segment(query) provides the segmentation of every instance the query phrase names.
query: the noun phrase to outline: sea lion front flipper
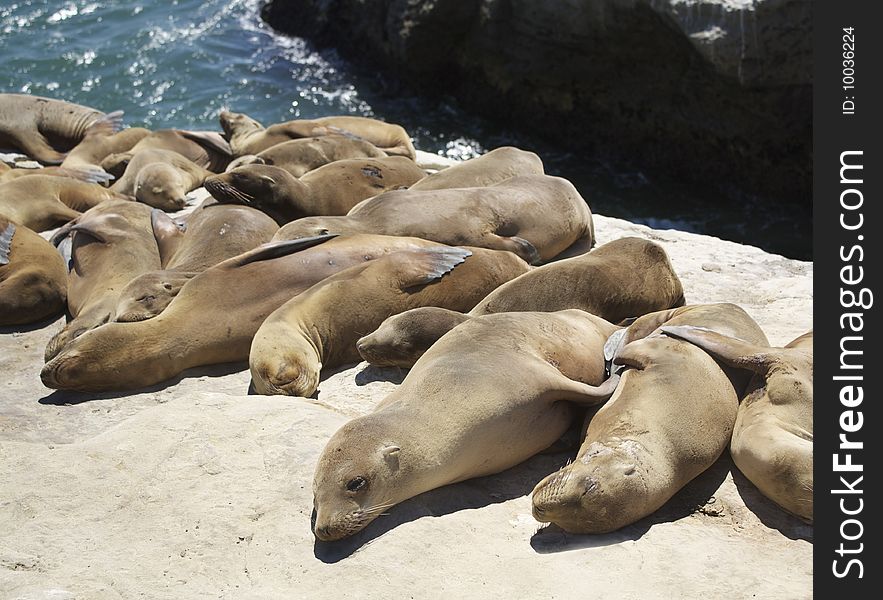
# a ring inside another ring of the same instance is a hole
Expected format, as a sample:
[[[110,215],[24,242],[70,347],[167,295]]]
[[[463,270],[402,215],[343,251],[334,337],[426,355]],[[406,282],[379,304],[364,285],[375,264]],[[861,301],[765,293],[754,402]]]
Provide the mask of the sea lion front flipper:
[[[12,239],[15,233],[16,227],[14,223],[8,222],[6,227],[0,234],[0,265],[5,265],[10,263],[11,245]]]
[[[694,344],[730,366],[751,371],[762,374],[768,370],[770,365],[779,358],[781,353],[767,347],[758,346],[737,338],[731,337],[706,328],[690,326],[664,326],[660,329],[665,334]]]
[[[43,135],[37,131],[29,132],[25,135],[15,135],[15,132],[9,132],[9,137],[13,138],[13,144],[20,149],[29,157],[41,163],[51,165],[59,165],[64,159],[66,154],[58,152],[51,146]]]
[[[297,252],[323,243],[338,236],[338,234],[324,234],[322,235],[287,241],[270,242],[232,258],[220,264],[235,267],[240,267],[255,262],[283,257]]]
[[[458,247],[438,247],[421,250],[394,253],[392,260],[398,261],[398,274],[400,289],[407,291],[411,288],[422,286],[438,280],[472,255],[471,251]]]
[[[233,156],[233,152],[228,142],[220,133],[209,131],[200,131],[178,130],[182,136],[198,144],[207,150],[212,150],[227,156]]]
[[[118,110],[106,114],[92,122],[87,128],[85,132],[85,136],[94,135],[111,135],[119,131],[122,127],[122,122],[124,111]]]
[[[187,228],[172,220],[164,211],[155,208],[151,210],[151,225],[160,255],[160,263],[164,267],[175,253]]]

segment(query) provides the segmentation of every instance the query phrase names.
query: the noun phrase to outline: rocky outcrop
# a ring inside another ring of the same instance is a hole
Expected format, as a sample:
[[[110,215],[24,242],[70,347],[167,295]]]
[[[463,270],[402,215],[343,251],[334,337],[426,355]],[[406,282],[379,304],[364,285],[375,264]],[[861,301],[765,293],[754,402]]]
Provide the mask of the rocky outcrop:
[[[604,157],[662,169],[674,176],[809,203],[811,186],[811,36],[812,2],[806,0],[422,0],[268,0],[262,15],[275,28],[337,48],[345,55],[428,92],[455,95],[464,106],[528,132]]]

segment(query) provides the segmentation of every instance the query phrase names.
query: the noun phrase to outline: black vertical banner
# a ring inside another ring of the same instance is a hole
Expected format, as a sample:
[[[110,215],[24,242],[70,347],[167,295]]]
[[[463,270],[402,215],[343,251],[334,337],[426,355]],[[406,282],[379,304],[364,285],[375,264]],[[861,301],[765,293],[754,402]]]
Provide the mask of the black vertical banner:
[[[879,390],[883,369],[874,363],[882,357],[878,303],[883,301],[878,281],[883,257],[881,246],[883,219],[878,205],[883,199],[883,96],[880,91],[883,68],[883,19],[876,17],[880,7],[876,2],[854,0],[816,2],[814,22],[814,333],[814,585],[816,597],[879,598],[883,576],[879,558],[883,539],[879,528],[880,490],[883,429]]]

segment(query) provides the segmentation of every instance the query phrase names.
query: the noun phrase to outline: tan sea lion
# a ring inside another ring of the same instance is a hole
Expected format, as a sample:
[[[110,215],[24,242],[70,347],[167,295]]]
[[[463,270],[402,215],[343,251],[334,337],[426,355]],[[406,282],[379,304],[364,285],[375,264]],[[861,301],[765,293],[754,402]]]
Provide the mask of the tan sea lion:
[[[126,201],[105,202],[86,212],[57,232],[52,241],[57,245],[67,237],[71,237],[68,310],[72,319],[48,343],[44,358],[49,361],[80,335],[113,319],[119,293],[130,280],[143,273],[160,269],[159,253],[150,222],[151,209],[143,204]]]
[[[192,131],[169,129],[154,131],[137,142],[130,150],[107,156],[101,163],[102,168],[120,178],[133,155],[144,150],[165,150],[175,152],[201,167],[214,173],[223,172],[232,158],[230,146],[220,133],[208,131]]]
[[[467,310],[489,291],[527,271],[530,266],[512,253],[485,249],[440,246],[434,248],[397,252],[368,263],[351,267],[314,285],[273,312],[264,322],[256,334],[250,349],[249,360],[254,388],[258,393],[310,396],[317,390],[321,369],[359,361],[356,342],[361,332],[373,330],[387,316],[418,306],[437,306]]]
[[[749,370],[755,374],[741,401],[730,445],[730,452],[737,467],[761,492],[788,512],[808,522],[813,523],[813,332],[805,333],[782,348],[769,348],[693,326],[666,325],[660,330],[668,335],[691,342],[731,367]]]
[[[481,187],[495,184],[511,177],[530,175],[544,175],[544,169],[542,161],[535,153],[504,145],[482,155],[462,162],[437,172],[412,185],[410,189],[419,190],[428,190],[471,187]]]
[[[182,219],[173,220],[161,210],[154,209],[151,217],[154,234],[159,249],[162,270],[145,273],[131,280],[120,293],[115,312],[115,321],[128,322],[148,319],[162,312],[178,293],[185,283],[206,269],[228,259],[253,249],[270,240],[278,225],[266,214],[250,207],[204,203]]]
[[[122,110],[106,114],[95,109],[72,103],[32,95],[0,93],[0,148],[11,148],[21,151],[33,159],[45,164],[60,164],[65,157],[64,153],[72,148],[83,139],[87,130],[98,121],[105,121],[110,128],[119,129],[123,115]]]
[[[279,167],[255,164],[238,167],[227,173],[212,176],[205,180],[205,188],[221,203],[247,204],[264,211],[282,224],[302,217],[314,215],[346,215],[349,210],[361,201],[389,190],[407,187],[426,175],[411,159],[395,156],[376,159],[372,158],[340,160],[315,169],[298,179]]]
[[[35,231],[43,231],[60,226],[77,217],[83,212],[109,200],[122,200],[122,196],[98,184],[75,180],[67,177],[40,175],[34,175],[13,180],[0,185],[0,215]]]
[[[341,135],[328,135],[317,137],[296,139],[274,145],[255,155],[245,155],[230,162],[226,169],[228,172],[234,168],[250,164],[265,164],[279,167],[287,171],[293,176],[298,178],[312,170],[335,161],[358,158],[381,158],[388,155],[369,142]]]
[[[34,169],[18,168],[6,168],[9,170],[3,170],[4,163],[0,163],[0,184],[24,177],[28,177],[36,175],[68,178],[91,183],[98,183],[105,184],[114,179],[112,175],[100,169],[78,168],[67,168],[56,166],[52,166]]]
[[[219,116],[220,124],[226,135],[235,156],[257,154],[275,145],[293,139],[340,134],[367,141],[389,155],[406,156],[412,160],[416,159],[416,152],[408,134],[401,126],[365,117],[345,116],[336,116],[324,117],[311,120],[296,120],[275,124],[265,128],[261,123],[242,113],[222,111]]]
[[[726,448],[733,430],[741,390],[709,355],[687,342],[656,333],[619,347],[613,362],[626,368],[619,372],[621,379],[612,397],[591,418],[576,459],[564,468],[542,480],[532,492],[533,516],[540,522],[551,522],[572,533],[607,533],[633,523],[657,510],[685,485],[713,464]],[[648,315],[639,329],[669,313],[668,324],[692,324],[723,330],[762,345],[767,342],[763,332],[743,310],[731,303],[685,307]]]
[[[60,166],[67,168],[93,169],[101,169],[101,162],[110,155],[129,151],[141,140],[152,133],[147,129],[138,127],[123,129],[122,131],[114,132],[105,127],[97,127],[93,125],[87,132],[83,140],[69,151]]]
[[[525,460],[550,446],[566,431],[575,415],[570,402],[592,405],[602,402],[612,393],[612,384],[598,387],[605,377],[602,348],[605,340],[617,327],[584,311],[570,310],[553,313],[507,313],[481,316],[453,330],[421,357],[399,387],[368,414],[349,421],[332,436],[319,458],[313,484],[316,538],[328,542],[353,535],[390,507],[416,495],[452,483],[500,472]]]
[[[117,193],[131,197],[150,206],[169,211],[181,210],[186,204],[186,194],[202,185],[206,178],[213,174],[209,171],[203,168],[174,151],[159,149],[145,149],[133,153],[124,173],[110,188]]]
[[[498,287],[482,300],[466,316],[435,307],[419,308],[393,315],[384,321],[376,331],[360,339],[357,345],[363,358],[374,365],[409,368],[436,341],[451,329],[469,318],[492,313],[526,311],[552,312],[572,308],[584,310],[614,323],[651,312],[684,305],[683,288],[664,249],[654,242],[633,237],[627,237],[609,242],[584,255],[557,261],[534,269]]]
[[[34,323],[59,314],[64,310],[67,292],[67,270],[61,257],[51,244],[31,230],[0,217],[0,326],[20,325]]]
[[[267,244],[210,268],[189,280],[164,311],[152,319],[130,323],[108,323],[79,337],[42,369],[41,378],[51,388],[90,391],[132,389],[162,382],[191,367],[246,360],[253,336],[267,316],[287,301],[319,281],[350,266],[399,250],[430,247],[438,244],[419,239],[370,235],[343,236],[335,239],[328,235],[306,240]]]
[[[571,183],[563,178],[539,175],[510,178],[493,186],[419,191],[405,190],[386,192],[360,204],[345,216],[307,217],[287,224],[278,231],[274,239],[296,239],[324,233],[354,233],[359,232],[420,237],[450,245],[466,245],[511,251],[531,263],[550,260],[578,240],[595,241],[590,208]]]

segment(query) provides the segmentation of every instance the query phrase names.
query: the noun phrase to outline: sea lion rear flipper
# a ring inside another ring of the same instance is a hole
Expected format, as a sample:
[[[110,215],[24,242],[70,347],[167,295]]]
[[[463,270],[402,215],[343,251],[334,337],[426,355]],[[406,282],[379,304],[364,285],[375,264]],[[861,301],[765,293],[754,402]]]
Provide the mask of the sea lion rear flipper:
[[[398,261],[399,282],[402,290],[426,285],[441,278],[472,255],[471,251],[458,247],[438,247],[414,251],[396,252],[391,260]]]
[[[75,167],[77,168],[64,168],[57,171],[67,177],[90,183],[106,184],[115,179],[113,175],[99,168]]]
[[[212,150],[227,156],[234,156],[228,141],[220,133],[207,131],[197,131],[179,130],[179,133],[184,137],[198,144],[207,150]]]
[[[780,353],[775,349],[755,345],[737,338],[721,334],[715,331],[705,328],[690,326],[662,326],[661,331],[667,335],[690,342],[732,367],[744,369],[763,374],[767,371],[770,365],[780,357]]]
[[[556,399],[565,400],[586,406],[594,406],[604,402],[614,393],[621,377],[617,374],[613,374],[600,385],[595,386],[568,379],[565,387],[561,391],[556,390],[555,395]]]
[[[119,131],[122,127],[122,120],[124,113],[121,109],[107,114],[93,121],[88,127],[85,132],[85,136],[94,135],[110,135]]]
[[[338,234],[324,234],[322,235],[287,241],[270,242],[225,261],[229,266],[240,267],[255,262],[283,257],[294,253],[323,243],[338,236]]]
[[[151,225],[160,255],[160,262],[163,267],[167,264],[176,251],[186,229],[171,219],[164,211],[154,208],[151,212]]]
[[[16,227],[14,223],[8,222],[6,227],[0,234],[0,265],[4,265],[9,264],[11,251],[11,245],[12,239],[15,233]]]

